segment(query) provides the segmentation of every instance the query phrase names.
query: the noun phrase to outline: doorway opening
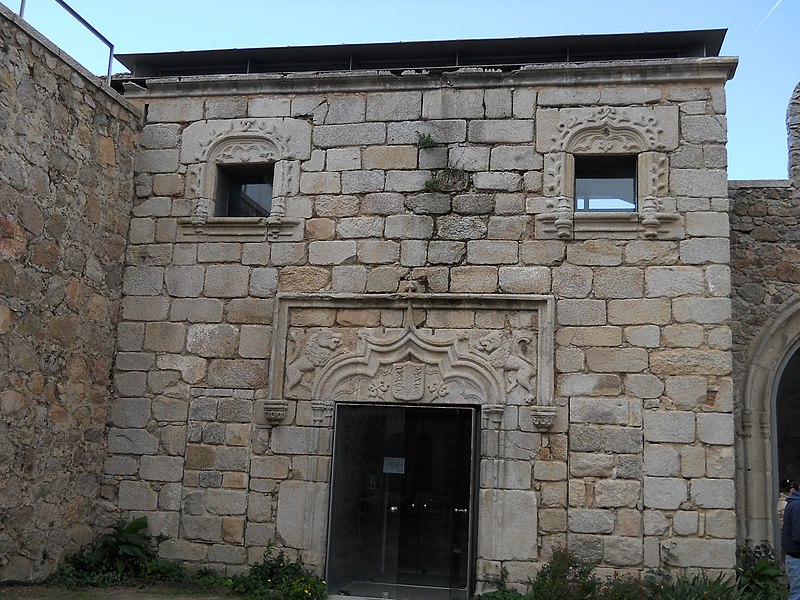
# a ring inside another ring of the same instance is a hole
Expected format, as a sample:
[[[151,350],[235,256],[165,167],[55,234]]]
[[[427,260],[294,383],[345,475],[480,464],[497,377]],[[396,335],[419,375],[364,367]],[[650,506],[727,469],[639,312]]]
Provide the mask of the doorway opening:
[[[425,600],[466,600],[471,590],[473,575],[475,496],[477,413],[471,408],[339,404],[336,409],[331,509],[330,513],[327,570],[328,589],[333,596]]]
[[[782,368],[775,398],[776,432],[778,487],[785,481],[800,482],[800,433],[797,429],[797,424],[800,420],[800,349],[795,349]]]

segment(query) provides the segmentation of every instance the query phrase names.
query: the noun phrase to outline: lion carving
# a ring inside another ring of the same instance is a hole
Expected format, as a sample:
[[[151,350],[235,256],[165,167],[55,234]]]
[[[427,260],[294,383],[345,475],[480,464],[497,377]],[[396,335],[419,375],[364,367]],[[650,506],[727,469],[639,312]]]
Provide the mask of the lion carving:
[[[493,331],[479,338],[472,343],[472,347],[475,352],[484,356],[492,366],[505,372],[506,392],[510,392],[518,385],[525,389],[530,395],[534,395],[534,391],[532,381],[534,377],[534,366],[522,357],[521,344],[531,344],[533,337],[527,334],[515,332],[512,344],[508,341],[501,331]]]
[[[296,355],[293,361],[286,366],[286,390],[289,391],[301,382],[303,375],[327,364],[340,349],[342,338],[339,334],[325,330],[315,332],[308,336],[303,347],[298,342],[296,332],[291,332],[290,337],[295,343]]]

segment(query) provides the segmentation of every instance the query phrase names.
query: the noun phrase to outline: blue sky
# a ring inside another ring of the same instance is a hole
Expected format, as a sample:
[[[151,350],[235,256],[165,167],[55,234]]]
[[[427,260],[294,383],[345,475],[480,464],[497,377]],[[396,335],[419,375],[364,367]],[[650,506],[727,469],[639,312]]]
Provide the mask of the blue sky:
[[[202,49],[481,38],[542,36],[720,28],[729,29],[721,54],[741,58],[735,78],[728,83],[729,173],[730,179],[782,179],[787,177],[785,110],[794,87],[800,80],[800,0],[559,0],[282,0],[67,0],[70,4],[115,45],[117,53],[159,52]],[[52,0],[26,0],[25,19],[93,72],[105,74],[108,50]],[[21,0],[0,0],[16,13]],[[114,72],[125,70],[115,63]]]

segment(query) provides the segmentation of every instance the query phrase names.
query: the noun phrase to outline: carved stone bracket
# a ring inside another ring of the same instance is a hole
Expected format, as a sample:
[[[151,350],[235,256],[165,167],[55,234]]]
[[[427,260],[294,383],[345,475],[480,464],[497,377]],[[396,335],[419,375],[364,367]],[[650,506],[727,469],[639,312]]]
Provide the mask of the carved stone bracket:
[[[281,399],[264,400],[259,402],[260,409],[267,424],[276,424],[284,420],[286,416],[288,408],[288,401]]]
[[[530,408],[534,427],[540,432],[546,432],[551,428],[555,421],[557,410],[556,406],[532,406]]]

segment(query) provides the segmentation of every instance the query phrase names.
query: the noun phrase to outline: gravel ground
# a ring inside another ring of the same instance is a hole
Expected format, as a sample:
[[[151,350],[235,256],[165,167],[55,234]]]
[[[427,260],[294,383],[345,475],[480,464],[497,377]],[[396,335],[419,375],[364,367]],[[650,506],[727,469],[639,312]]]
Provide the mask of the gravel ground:
[[[209,591],[188,588],[184,585],[157,585],[142,587],[125,587],[95,588],[84,590],[71,590],[55,587],[19,585],[0,585],[0,600],[124,600],[128,599],[145,600],[229,600],[234,596],[226,595],[225,591]]]

